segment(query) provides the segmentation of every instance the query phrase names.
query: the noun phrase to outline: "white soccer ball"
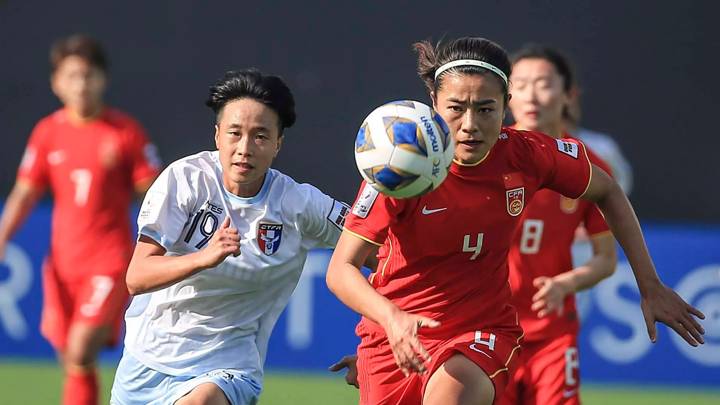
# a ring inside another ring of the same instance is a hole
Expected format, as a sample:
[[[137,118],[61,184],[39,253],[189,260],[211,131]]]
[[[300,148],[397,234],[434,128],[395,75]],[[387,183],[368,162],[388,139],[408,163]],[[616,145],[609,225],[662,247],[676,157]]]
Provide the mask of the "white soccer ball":
[[[355,160],[360,173],[366,182],[382,193],[395,198],[409,198],[424,194],[438,187],[445,179],[454,154],[454,141],[444,120],[428,106],[417,101],[401,100],[382,105],[369,114],[360,127],[355,141]]]

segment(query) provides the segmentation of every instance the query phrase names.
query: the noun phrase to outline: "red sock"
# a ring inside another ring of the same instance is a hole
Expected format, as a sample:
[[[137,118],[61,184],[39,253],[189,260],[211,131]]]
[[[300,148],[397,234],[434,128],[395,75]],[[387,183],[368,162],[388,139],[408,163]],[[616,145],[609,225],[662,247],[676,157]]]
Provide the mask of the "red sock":
[[[92,371],[82,372],[72,371],[74,372],[66,372],[64,385],[63,400],[64,405],[98,405],[98,385],[97,376],[94,368]]]

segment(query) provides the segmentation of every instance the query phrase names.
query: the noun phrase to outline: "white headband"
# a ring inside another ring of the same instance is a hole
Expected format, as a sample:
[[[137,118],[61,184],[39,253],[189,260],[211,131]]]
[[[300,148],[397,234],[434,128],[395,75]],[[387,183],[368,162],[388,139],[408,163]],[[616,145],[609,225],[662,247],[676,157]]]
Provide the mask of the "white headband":
[[[508,85],[508,80],[506,74],[501,70],[495,66],[489,63],[483,61],[467,59],[462,59],[449,62],[439,67],[435,72],[435,79],[437,79],[440,74],[449,69],[459,66],[475,66],[487,69],[493,72],[503,79],[506,86]]]

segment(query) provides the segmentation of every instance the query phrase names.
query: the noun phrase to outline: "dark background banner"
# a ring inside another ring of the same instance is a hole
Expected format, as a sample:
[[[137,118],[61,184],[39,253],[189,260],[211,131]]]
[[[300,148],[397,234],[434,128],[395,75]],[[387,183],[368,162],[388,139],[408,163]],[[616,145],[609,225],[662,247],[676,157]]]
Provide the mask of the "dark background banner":
[[[212,148],[213,117],[204,104],[208,86],[226,70],[253,66],[283,76],[297,95],[299,119],[297,125],[287,132],[287,139],[275,166],[299,180],[311,182],[340,199],[353,200],[359,180],[352,155],[353,136],[365,115],[380,103],[404,97],[429,101],[417,76],[411,43],[420,39],[476,35],[491,38],[511,52],[530,40],[563,48],[576,62],[584,95],[584,126],[613,134],[634,167],[635,183],[632,199],[641,217],[648,219],[720,222],[717,151],[720,143],[716,128],[720,34],[716,26],[718,3],[709,1],[662,2],[586,1],[516,1],[408,2],[221,1],[207,2],[174,1],[120,2],[109,4],[94,1],[34,2],[0,0],[0,159],[0,194],[8,194],[27,138],[36,121],[59,106],[49,89],[47,51],[54,38],[79,31],[98,37],[106,46],[112,62],[108,101],[143,121],[166,163],[199,150]]]

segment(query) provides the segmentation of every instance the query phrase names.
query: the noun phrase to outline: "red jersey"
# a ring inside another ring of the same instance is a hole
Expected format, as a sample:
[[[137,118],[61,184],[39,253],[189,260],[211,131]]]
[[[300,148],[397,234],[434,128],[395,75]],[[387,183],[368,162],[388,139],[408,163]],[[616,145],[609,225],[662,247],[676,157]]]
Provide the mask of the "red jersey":
[[[531,310],[532,297],[539,290],[533,286],[533,279],[541,276],[552,277],[573,269],[571,247],[575,237],[575,232],[579,225],[583,224],[589,235],[594,236],[610,231],[596,205],[589,201],[567,198],[553,190],[539,190],[524,210],[521,222],[515,233],[509,255],[510,283],[513,295],[512,302],[518,311],[520,323],[524,330],[526,341],[530,341],[556,337],[565,334],[578,332],[579,327],[574,294],[568,295],[565,300],[562,315],[551,314],[543,318],[538,318],[537,313]],[[591,150],[587,149],[587,153],[591,162],[610,174],[610,169],[607,164],[594,154]]]
[[[51,258],[60,276],[69,279],[78,279],[90,275],[118,271],[118,260],[128,261],[133,247],[128,212],[135,184],[156,177],[159,168],[153,145],[149,144],[142,128],[134,119],[115,109],[105,109],[100,117],[90,122],[82,124],[71,122],[65,109],[61,109],[41,120],[33,130],[17,178],[28,181],[40,189],[50,188],[54,199],[51,240]]]
[[[575,199],[583,194],[589,183],[591,167],[582,144],[573,140],[556,140],[543,134],[504,128],[498,140],[485,159],[478,164],[470,166],[453,163],[445,181],[433,192],[412,199],[394,199],[378,193],[368,185],[363,185],[351,212],[346,219],[345,230],[377,245],[384,245],[380,251],[377,271],[371,276],[371,283],[376,290],[404,311],[430,317],[443,323],[439,328],[420,330],[427,336],[448,336],[458,331],[508,327],[516,328],[516,313],[510,304],[507,259],[512,237],[527,203],[539,188],[548,187]],[[358,326],[358,335],[368,331],[384,333],[379,325],[364,318]]]

